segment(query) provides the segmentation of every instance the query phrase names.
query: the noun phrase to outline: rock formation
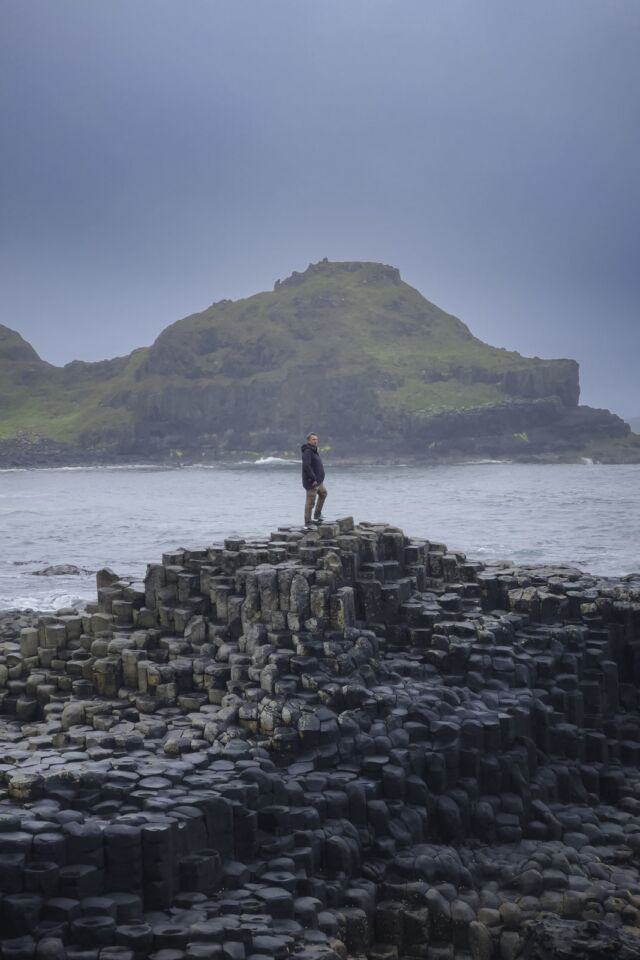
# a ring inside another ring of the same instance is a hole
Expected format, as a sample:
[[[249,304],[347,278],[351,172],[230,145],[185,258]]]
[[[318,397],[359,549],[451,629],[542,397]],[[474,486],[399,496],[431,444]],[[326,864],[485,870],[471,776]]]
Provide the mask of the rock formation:
[[[474,563],[441,544],[406,537],[400,529],[346,518],[307,534],[287,527],[262,540],[227,539],[222,545],[166,553],[139,585],[104,569],[98,575],[98,600],[81,613],[67,609],[18,631],[13,619],[1,644],[0,901],[3,957],[81,960],[298,958],[304,960],[423,958],[427,960],[640,956],[640,579],[600,580],[574,569]]]

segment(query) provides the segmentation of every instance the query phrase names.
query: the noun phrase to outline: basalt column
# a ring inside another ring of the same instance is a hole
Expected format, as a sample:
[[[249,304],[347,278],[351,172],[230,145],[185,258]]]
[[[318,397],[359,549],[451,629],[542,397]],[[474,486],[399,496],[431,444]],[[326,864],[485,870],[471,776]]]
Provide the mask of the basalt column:
[[[580,943],[596,942],[603,956],[640,954],[640,701],[640,580],[601,580],[571,568],[478,564],[436,542],[412,538],[389,525],[361,523],[346,518],[309,533],[286,527],[259,541],[233,538],[207,548],[176,550],[149,567],[143,584],[101,570],[96,603],[38,619],[0,644],[0,737],[0,925],[3,957],[84,960],[302,958],[495,958],[584,955]]]

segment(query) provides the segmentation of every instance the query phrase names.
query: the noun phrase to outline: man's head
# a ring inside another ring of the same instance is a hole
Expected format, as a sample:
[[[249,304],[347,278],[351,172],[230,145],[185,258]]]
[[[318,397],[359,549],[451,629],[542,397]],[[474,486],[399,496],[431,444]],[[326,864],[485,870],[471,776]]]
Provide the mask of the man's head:
[[[318,438],[316,434],[313,432],[309,432],[311,433],[308,433],[306,438],[307,442],[315,446],[317,446],[318,442]]]

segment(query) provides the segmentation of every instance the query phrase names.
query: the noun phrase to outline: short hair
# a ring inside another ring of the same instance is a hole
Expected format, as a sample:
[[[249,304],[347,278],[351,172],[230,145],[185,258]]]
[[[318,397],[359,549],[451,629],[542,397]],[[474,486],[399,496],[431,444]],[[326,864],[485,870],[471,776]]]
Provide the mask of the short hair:
[[[306,436],[307,442],[311,437],[316,435],[314,431],[310,431]]]

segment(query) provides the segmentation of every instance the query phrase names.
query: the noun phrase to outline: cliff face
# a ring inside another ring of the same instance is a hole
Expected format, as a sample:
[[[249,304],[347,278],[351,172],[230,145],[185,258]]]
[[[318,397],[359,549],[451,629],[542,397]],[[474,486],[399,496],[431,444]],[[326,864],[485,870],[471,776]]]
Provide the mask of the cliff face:
[[[580,397],[579,366],[575,360],[552,360],[534,365],[506,371],[501,382],[502,387],[505,393],[516,397],[536,399],[546,397],[558,397],[565,406],[577,406]]]
[[[505,395],[521,398],[537,399],[547,397],[558,397],[565,406],[576,406],[580,397],[579,366],[575,360],[561,359],[563,360],[547,360],[527,361],[521,368],[516,367],[504,370],[489,368],[482,366],[464,366],[453,364],[446,370],[438,369],[425,371],[425,381],[430,382],[455,381],[466,384],[482,383],[495,384]]]
[[[37,380],[28,395],[18,387],[4,393],[5,416],[1,436],[10,441],[24,433],[80,447],[103,456],[164,456],[177,449],[191,457],[213,457],[234,451],[276,452],[296,448],[298,438],[314,427],[337,455],[407,456],[500,455],[575,455],[596,436],[619,441],[630,431],[616,416],[579,407],[579,375],[576,361],[531,359],[486,344],[474,337],[463,322],[440,309],[402,281],[396,268],[374,263],[323,261],[276,284],[274,290],[238,302],[222,301],[165,329],[150,348],[100,364],[72,363],[61,370],[43,363],[21,337],[8,330],[6,351]]]

